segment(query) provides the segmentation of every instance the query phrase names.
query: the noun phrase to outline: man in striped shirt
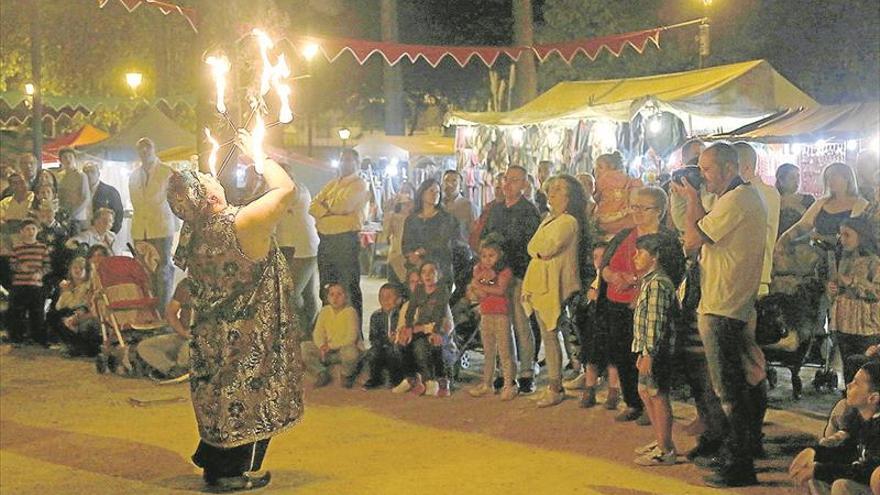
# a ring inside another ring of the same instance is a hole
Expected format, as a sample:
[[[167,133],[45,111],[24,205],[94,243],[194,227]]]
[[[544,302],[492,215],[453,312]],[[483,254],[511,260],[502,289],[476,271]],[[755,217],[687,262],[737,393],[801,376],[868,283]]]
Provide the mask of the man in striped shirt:
[[[49,270],[49,255],[47,246],[36,239],[39,229],[37,223],[29,218],[21,222],[19,233],[19,243],[13,246],[11,260],[13,277],[9,310],[9,324],[10,340],[17,345],[24,340],[23,330],[28,323],[31,338],[37,343],[45,347],[48,345],[45,323],[45,298],[43,290],[43,277]]]

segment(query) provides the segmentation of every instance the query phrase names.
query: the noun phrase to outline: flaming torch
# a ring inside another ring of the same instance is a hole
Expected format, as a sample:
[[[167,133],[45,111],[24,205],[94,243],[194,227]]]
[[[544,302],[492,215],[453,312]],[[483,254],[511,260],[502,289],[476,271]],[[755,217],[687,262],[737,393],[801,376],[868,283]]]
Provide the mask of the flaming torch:
[[[216,103],[217,111],[222,114],[226,114],[227,110],[225,104],[225,96],[226,82],[225,78],[230,69],[230,64],[228,58],[222,55],[217,56],[209,56],[205,61],[211,68],[211,72],[215,82],[217,96]]]
[[[213,137],[209,129],[205,127],[204,131],[207,138],[211,145],[211,150],[209,156],[208,162],[210,171],[215,178],[217,175],[216,163],[218,154],[220,149],[220,145],[218,141]]]

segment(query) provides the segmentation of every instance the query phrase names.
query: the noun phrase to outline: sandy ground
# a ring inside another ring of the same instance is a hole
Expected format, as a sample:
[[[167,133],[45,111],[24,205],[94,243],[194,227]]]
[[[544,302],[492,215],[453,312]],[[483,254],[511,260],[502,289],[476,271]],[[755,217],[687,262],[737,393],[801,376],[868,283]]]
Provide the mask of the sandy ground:
[[[496,397],[473,399],[460,388],[448,399],[391,395],[389,391],[344,390],[334,385],[307,393],[307,414],[301,426],[272,440],[264,467],[273,471],[273,483],[260,493],[331,494],[495,494],[581,493],[586,494],[697,494],[722,492],[702,487],[702,471],[690,464],[644,469],[633,464],[633,449],[653,439],[649,428],[614,423],[611,412],[598,408],[587,411],[577,408],[577,400],[568,400],[554,408],[538,410],[528,397],[504,404]],[[148,381],[96,374],[91,361],[60,358],[57,352],[0,346],[0,490],[4,494],[104,494],[189,493],[201,490],[200,472],[188,460],[198,440],[186,384],[160,386]],[[785,478],[786,461],[823,427],[823,422],[798,413],[770,411],[766,429],[770,459],[758,462],[761,486],[724,492],[729,493],[763,494],[796,493]],[[679,429],[694,416],[692,407],[676,402],[676,442],[682,452],[695,442]],[[373,306],[376,283],[370,280],[365,299]],[[154,401],[145,406],[132,405],[130,398]]]

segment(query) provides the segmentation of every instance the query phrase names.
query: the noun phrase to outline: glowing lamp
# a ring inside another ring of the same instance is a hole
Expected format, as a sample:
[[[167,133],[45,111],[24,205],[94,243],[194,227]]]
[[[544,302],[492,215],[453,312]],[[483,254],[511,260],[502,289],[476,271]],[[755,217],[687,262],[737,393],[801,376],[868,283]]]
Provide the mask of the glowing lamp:
[[[341,140],[346,141],[351,137],[351,132],[349,128],[343,127],[338,130],[338,135]]]
[[[302,55],[307,61],[311,61],[318,53],[319,49],[319,45],[312,42],[310,42],[303,46],[302,51]]]
[[[26,83],[24,87],[25,89],[25,93],[30,96],[33,96],[35,92],[35,88],[34,84],[30,83]]]
[[[662,129],[663,125],[661,120],[659,117],[655,117],[650,120],[648,125],[648,129],[650,133],[655,134],[659,133]]]
[[[334,168],[339,168],[339,160],[335,159],[332,159],[331,162],[331,167]]]
[[[125,74],[126,83],[133,91],[137,91],[137,90],[143,81],[143,74],[139,72],[130,72]]]

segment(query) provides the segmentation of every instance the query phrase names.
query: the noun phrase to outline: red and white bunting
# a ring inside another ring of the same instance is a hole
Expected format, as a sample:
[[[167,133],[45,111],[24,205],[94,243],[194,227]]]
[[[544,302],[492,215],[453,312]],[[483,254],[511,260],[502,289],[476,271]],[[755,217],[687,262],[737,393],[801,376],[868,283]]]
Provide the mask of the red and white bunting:
[[[659,48],[659,42],[660,32],[666,30],[665,26],[647,30],[615,35],[583,39],[567,42],[536,45],[533,49],[540,62],[546,61],[548,57],[555,52],[569,65],[578,53],[582,53],[592,61],[596,59],[600,53],[604,49],[616,57],[620,56],[624,49],[628,46],[632,47],[639,54],[643,53],[649,42]]]
[[[135,10],[143,4],[156,8],[166,16],[172,13],[177,13],[184,17],[184,18],[193,30],[198,33],[197,24],[197,12],[193,9],[182,7],[173,3],[157,0],[118,0],[126,9],[130,13]],[[99,8],[103,8],[112,0],[98,0],[98,4]]]

